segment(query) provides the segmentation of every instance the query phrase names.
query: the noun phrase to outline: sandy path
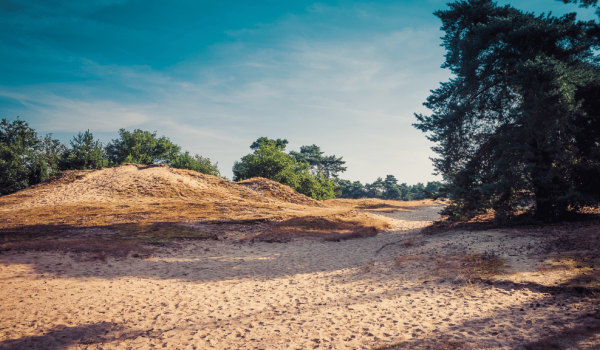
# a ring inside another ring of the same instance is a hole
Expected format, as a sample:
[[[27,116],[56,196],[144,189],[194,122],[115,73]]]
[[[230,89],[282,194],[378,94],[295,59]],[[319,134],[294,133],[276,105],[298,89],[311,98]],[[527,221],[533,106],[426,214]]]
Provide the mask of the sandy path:
[[[181,349],[367,349],[375,345],[422,339],[447,339],[472,345],[476,348],[517,349],[546,336],[560,334],[568,325],[580,326],[582,316],[594,311],[584,298],[570,295],[553,296],[539,288],[521,288],[509,283],[463,287],[449,280],[432,279],[427,267],[428,256],[444,247],[448,253],[464,249],[483,250],[489,242],[466,244],[463,236],[441,235],[435,238],[420,236],[419,229],[435,219],[438,208],[421,208],[417,211],[385,214],[399,220],[395,229],[374,237],[337,242],[323,242],[305,239],[283,244],[262,242],[240,245],[219,241],[181,242],[178,248],[161,249],[152,258],[97,261],[82,261],[80,257],[55,253],[22,253],[4,252],[0,257],[0,348],[23,349],[143,349],[158,348]],[[403,255],[422,256],[406,266],[396,266],[395,259]],[[384,245],[414,238],[417,242],[408,248],[393,243],[380,250]],[[596,340],[586,337],[578,345],[592,344]]]

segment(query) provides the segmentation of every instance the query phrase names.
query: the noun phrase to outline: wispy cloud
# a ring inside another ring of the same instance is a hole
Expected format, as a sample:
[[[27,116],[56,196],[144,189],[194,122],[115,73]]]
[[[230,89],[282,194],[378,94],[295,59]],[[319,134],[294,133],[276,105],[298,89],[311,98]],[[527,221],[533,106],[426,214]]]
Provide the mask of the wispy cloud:
[[[19,107],[6,105],[5,112],[19,114],[42,132],[76,132],[89,129],[93,132],[116,132],[119,128],[156,130],[192,152],[202,154],[218,162],[226,175],[234,161],[249,152],[249,143],[261,136],[289,138],[291,150],[306,144],[317,144],[329,154],[343,155],[350,170],[342,177],[370,182],[378,176],[392,174],[409,183],[433,179],[428,140],[412,127],[413,113],[423,111],[422,103],[431,89],[449,76],[439,68],[443,58],[437,25],[424,24],[417,28],[405,27],[389,30],[364,30],[357,34],[354,29],[332,24],[329,35],[314,33],[313,16],[339,16],[342,9],[324,5],[314,5],[308,9],[306,18],[286,17],[278,22],[226,33],[235,41],[212,44],[208,50],[210,59],[204,54],[192,55],[171,66],[159,68],[150,65],[106,63],[84,56],[70,58],[83,80],[0,86],[0,99],[18,101]],[[352,8],[354,19],[382,17],[383,13],[370,13],[368,9]]]

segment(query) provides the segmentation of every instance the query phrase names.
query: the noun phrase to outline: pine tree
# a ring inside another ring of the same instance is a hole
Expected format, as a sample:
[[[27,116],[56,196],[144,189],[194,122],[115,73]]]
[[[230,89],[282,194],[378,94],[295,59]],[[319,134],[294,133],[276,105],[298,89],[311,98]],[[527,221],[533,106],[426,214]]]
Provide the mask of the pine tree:
[[[575,21],[575,13],[557,17],[525,13],[507,5],[501,7],[489,0],[470,0],[451,3],[449,10],[434,13],[442,20],[443,46],[447,49],[446,60],[442,67],[449,68],[455,77],[434,90],[424,105],[434,112],[430,116],[418,115],[415,127],[429,133],[428,138],[439,144],[432,149],[440,156],[434,160],[434,166],[449,185],[445,187],[455,204],[447,209],[446,214],[464,217],[493,208],[501,219],[530,200],[534,201],[536,214],[541,218],[550,218],[585,205],[596,205],[600,199],[598,186],[589,186],[600,178],[600,170],[598,98],[600,94],[600,70],[593,49],[598,48],[594,36],[598,31],[597,23]]]

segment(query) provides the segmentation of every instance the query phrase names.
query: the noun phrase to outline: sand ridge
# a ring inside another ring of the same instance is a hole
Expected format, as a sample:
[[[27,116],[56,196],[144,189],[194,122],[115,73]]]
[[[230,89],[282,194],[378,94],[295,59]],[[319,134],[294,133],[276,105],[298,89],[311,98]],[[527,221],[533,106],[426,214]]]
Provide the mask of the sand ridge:
[[[322,206],[319,202],[298,193],[286,186],[267,179],[257,178],[241,183],[233,183],[217,177],[183,169],[173,169],[165,165],[151,165],[125,164],[120,166],[89,171],[79,171],[65,172],[43,183],[9,196],[3,196],[2,200],[10,203],[12,198],[13,205],[4,205],[2,210],[11,210],[44,206],[69,205],[83,203],[120,203],[130,201],[159,201],[173,199],[209,198],[214,201],[221,200],[263,202],[286,202],[308,206]]]

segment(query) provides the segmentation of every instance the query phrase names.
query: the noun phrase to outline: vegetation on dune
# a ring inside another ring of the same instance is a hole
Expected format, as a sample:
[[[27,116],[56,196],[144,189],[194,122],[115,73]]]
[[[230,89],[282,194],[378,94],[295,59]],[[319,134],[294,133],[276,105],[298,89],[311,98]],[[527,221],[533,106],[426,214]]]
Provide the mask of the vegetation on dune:
[[[55,140],[50,133],[42,138],[25,122],[18,119],[14,121],[2,120],[0,127],[0,169],[3,170],[0,176],[0,195],[9,194],[41,182],[63,170],[90,170],[130,163],[146,165],[155,164],[166,164],[173,168],[186,169],[206,174],[222,177],[216,164],[201,155],[191,155],[188,151],[182,152],[180,147],[164,136],[158,137],[156,132],[150,132],[137,129],[131,132],[124,129],[119,129],[119,137],[104,145],[88,130],[74,136],[68,147]],[[399,184],[394,176],[388,175],[385,181],[380,179],[372,184],[362,184],[339,179],[339,173],[346,171],[343,159],[334,155],[325,155],[318,145],[302,146],[299,151],[284,152],[288,141],[284,139],[272,140],[262,136],[250,145],[252,152],[233,165],[234,181],[239,181],[257,177],[263,177],[289,186],[296,191],[314,199],[323,200],[339,197],[346,198],[375,198],[404,200],[421,199],[438,195],[440,183],[432,182],[424,186],[420,184],[410,186]]]
[[[86,132],[77,134],[70,142],[70,148],[65,148],[64,150],[58,159],[58,165],[60,170],[76,170],[97,169],[108,166],[109,162],[104,156],[105,152],[102,143],[98,140],[94,141],[92,132],[91,134],[88,129]]]
[[[424,105],[434,112],[429,116],[417,114],[416,128],[428,133],[428,139],[439,144],[432,149],[440,156],[434,160],[435,168],[448,184],[445,190],[453,202],[444,212],[456,219],[465,219],[491,209],[495,211],[497,219],[506,219],[525,207],[534,212],[539,219],[547,220],[586,206],[594,206],[600,204],[600,123],[598,103],[600,94],[600,65],[596,51],[599,47],[600,27],[597,23],[576,21],[574,13],[558,17],[525,13],[510,6],[499,6],[490,0],[471,0],[449,3],[449,10],[434,13],[442,20],[443,44],[447,51],[444,68],[449,68],[455,76],[432,93]],[[584,1],[582,5],[595,5],[595,1]]]
[[[186,169],[221,177],[217,164],[211,163],[210,159],[197,155],[191,156],[189,152],[181,152],[181,147],[173,143],[165,136],[159,137],[154,133],[137,129],[132,132],[120,128],[119,137],[105,146],[98,140],[94,140],[93,134],[88,130],[74,135],[69,148],[53,138],[51,133],[42,138],[25,122],[17,118],[14,122],[4,119],[0,122],[0,195],[6,195],[39,183],[64,170],[88,170],[120,165],[125,163],[146,164],[167,164],[174,168]]]
[[[56,170],[49,167],[49,165],[56,167],[56,163],[54,158],[45,152],[55,145],[52,139],[40,139],[34,129],[30,128],[26,122],[18,119],[12,122],[3,119],[0,123],[0,195],[4,195],[12,193],[41,182],[45,180],[50,176],[50,172]]]
[[[317,200],[335,199],[336,183],[328,178],[345,169],[336,171],[336,168],[328,167],[327,176],[323,170],[328,164],[326,159],[321,159],[323,154],[317,146],[311,146],[312,153],[295,153],[299,156],[294,156],[285,152],[285,148],[288,142],[287,140],[272,140],[262,137],[255,142],[250,147],[254,152],[243,157],[234,163],[233,169],[234,181],[239,181],[257,177],[264,177],[291,187],[297,191]],[[344,164],[339,157],[336,164]]]
[[[158,137],[156,132],[153,133],[137,129],[132,132],[127,131],[123,128],[119,130],[119,138],[113,140],[106,146],[105,153],[105,157],[113,164],[132,163],[148,165],[153,164],[171,164],[174,159],[180,154],[181,148],[170,141],[166,136]]]

